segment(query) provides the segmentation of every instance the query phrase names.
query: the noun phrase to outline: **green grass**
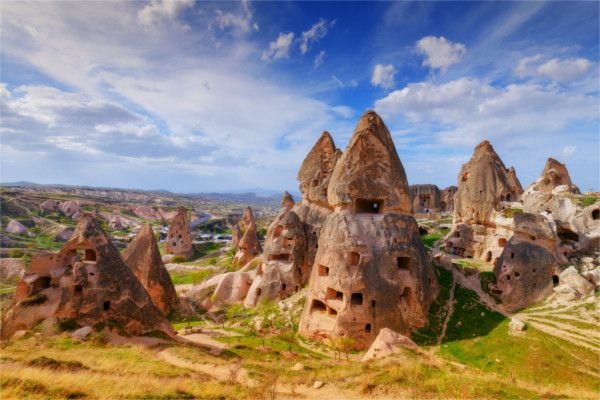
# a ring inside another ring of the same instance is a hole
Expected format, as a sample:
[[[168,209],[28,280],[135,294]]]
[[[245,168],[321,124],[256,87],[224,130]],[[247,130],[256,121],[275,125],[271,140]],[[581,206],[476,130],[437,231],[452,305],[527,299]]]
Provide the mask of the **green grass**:
[[[185,284],[195,284],[200,283],[211,277],[215,274],[215,271],[210,269],[201,269],[203,270],[188,271],[180,270],[176,270],[170,271],[170,275],[174,285]]]
[[[424,245],[428,247],[434,247],[434,243],[438,240],[444,236],[440,233],[431,233],[421,236],[421,239]]]
[[[508,209],[506,209],[504,210],[503,215],[504,217],[509,218],[513,218],[515,214],[522,213],[524,209],[520,208],[512,207]]]
[[[451,285],[452,286],[452,273],[441,267],[435,267],[435,270],[439,286],[439,291],[438,296],[435,301],[431,304],[429,311],[429,324],[412,333],[411,337],[418,345],[432,345],[436,344],[437,340],[441,333],[443,323],[447,315],[446,304],[449,298]]]
[[[600,198],[599,198],[595,196],[581,195],[583,196],[578,196],[577,199],[578,203],[583,207],[586,207],[596,203]]]
[[[496,302],[496,303],[500,303],[501,301],[497,294],[491,292],[491,291],[488,286],[489,284],[494,283],[496,281],[494,273],[491,271],[484,271],[479,273],[479,278],[481,283],[481,287],[483,291],[493,298]]]

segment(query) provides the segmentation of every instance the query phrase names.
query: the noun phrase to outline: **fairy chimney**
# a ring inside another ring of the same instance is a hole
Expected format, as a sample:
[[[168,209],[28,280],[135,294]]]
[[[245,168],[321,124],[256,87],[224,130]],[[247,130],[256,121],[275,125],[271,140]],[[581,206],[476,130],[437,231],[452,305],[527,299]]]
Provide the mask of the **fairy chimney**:
[[[238,244],[238,250],[233,260],[233,264],[242,267],[244,266],[262,252],[262,248],[258,237],[256,225],[253,216],[252,209],[248,206],[245,211],[243,219],[240,222],[240,229],[244,232]]]
[[[144,224],[136,236],[127,247],[123,254],[123,258],[125,262],[133,271],[163,315],[167,315],[174,306],[177,301],[177,296],[174,285],[168,272],[163,263],[155,235],[150,224]]]
[[[183,207],[179,207],[177,212],[171,221],[166,240],[165,253],[183,257],[187,259],[193,256],[194,252],[192,241],[192,237],[190,231],[190,227],[188,219],[188,211]]]
[[[41,321],[50,318],[75,320],[79,325],[91,325],[118,326],[123,332],[133,335],[139,335],[159,330],[169,335],[174,334],[171,326],[154,303],[139,280],[123,260],[119,252],[91,214],[82,214],[71,238],[57,253],[42,253],[33,259],[30,267],[18,286],[12,308],[4,315],[2,327],[2,337],[10,336],[15,330],[31,328]]]
[[[437,283],[433,269],[426,256],[415,219],[410,214],[412,209],[407,179],[389,132],[380,117],[374,111],[368,111],[360,119],[348,147],[336,164],[328,188],[328,201],[336,210],[326,218],[320,234],[317,252],[309,284],[309,291],[300,324],[300,334],[306,337],[321,339],[345,336],[353,338],[358,348],[368,348],[382,328],[389,328],[405,334],[426,324],[429,306],[437,294]]]

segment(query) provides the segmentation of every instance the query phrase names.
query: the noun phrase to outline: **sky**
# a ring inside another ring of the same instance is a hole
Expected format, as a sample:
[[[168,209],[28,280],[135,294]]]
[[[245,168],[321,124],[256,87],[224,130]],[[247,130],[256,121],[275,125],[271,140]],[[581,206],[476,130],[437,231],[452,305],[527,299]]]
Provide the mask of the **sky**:
[[[433,183],[441,188],[455,184],[458,172],[479,142],[488,138],[507,166],[514,166],[524,188],[538,177],[548,156],[566,163],[573,181],[584,191],[600,189],[599,7],[597,2],[212,2],[176,1],[30,2],[0,1],[0,180],[148,189],[165,189],[180,193],[233,191],[251,188],[297,191],[296,175],[301,162],[323,131],[331,132],[338,148],[344,150],[360,116],[368,109],[377,110],[390,130],[410,184]]]

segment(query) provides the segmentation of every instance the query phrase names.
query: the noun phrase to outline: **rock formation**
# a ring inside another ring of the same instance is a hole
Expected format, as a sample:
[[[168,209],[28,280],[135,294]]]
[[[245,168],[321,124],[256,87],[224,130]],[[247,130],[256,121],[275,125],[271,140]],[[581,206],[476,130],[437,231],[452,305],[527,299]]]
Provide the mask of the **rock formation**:
[[[70,240],[56,253],[42,253],[34,258],[29,269],[19,284],[10,310],[4,315],[2,327],[2,337],[8,337],[18,330],[29,329],[41,321],[47,319],[71,319],[82,325],[101,326],[116,326],[124,333],[138,335],[157,330],[173,335],[171,326],[153,302],[146,291],[92,215],[83,213]]]
[[[444,211],[449,211],[449,212],[454,210],[454,196],[458,189],[458,187],[454,186],[449,186],[441,191],[441,196],[440,205],[441,211],[446,212]]]
[[[488,141],[484,141],[475,148],[474,153],[469,162],[462,166],[458,179],[458,189],[454,197],[454,217],[452,230],[446,238],[446,251],[459,256],[480,259],[487,262],[492,262],[499,256],[512,233],[512,220],[503,217],[502,212],[501,202],[515,200],[518,195],[516,187],[503,163]]]
[[[519,201],[520,197],[523,192],[523,189],[519,180],[516,174],[515,168],[511,166],[508,170],[508,174],[507,177],[509,185],[512,188],[511,193],[515,194],[515,198],[505,198],[505,201]]]
[[[440,190],[436,185],[426,184],[421,184],[419,185],[411,185],[409,188],[414,212],[420,214],[440,211],[441,207],[441,201]]]
[[[253,281],[248,295],[244,303],[248,307],[252,306],[263,300],[272,300],[282,298],[299,290],[308,277],[303,275],[302,267],[304,263],[304,257],[306,253],[306,244],[304,227],[298,216],[292,209],[294,205],[294,198],[286,191],[282,198],[282,209],[267,230],[261,264],[257,276]]]
[[[187,210],[183,207],[179,207],[176,215],[172,218],[166,240],[165,253],[183,257],[187,259],[193,256],[194,252],[189,225]]]
[[[11,219],[5,228],[6,232],[19,235],[25,234],[28,232],[27,227],[26,227],[18,221],[13,219]]]
[[[327,188],[334,168],[341,154],[340,150],[336,148],[334,141],[328,132],[323,133],[307,155],[300,168],[297,177],[302,195],[302,201],[294,206],[293,210],[297,215],[302,223],[304,228],[306,244],[306,252],[301,270],[303,285],[308,280],[317,250],[319,236],[324,220],[332,211],[327,199]]]
[[[40,209],[43,211],[56,212],[60,211],[59,202],[55,200],[51,199],[49,199],[40,204]]]
[[[417,350],[418,346],[409,338],[394,331],[387,328],[382,328],[379,332],[375,340],[364,355],[361,360],[363,362],[375,359],[383,358],[400,352],[404,348],[413,350]]]
[[[123,258],[125,262],[133,271],[163,315],[167,315],[175,305],[177,301],[177,295],[171,278],[163,263],[155,235],[150,224],[144,224],[136,236],[127,247],[123,254]]]
[[[560,187],[565,186],[564,188],[560,188],[559,191],[572,193],[576,194],[580,193],[579,188],[572,183],[569,173],[565,165],[552,158],[549,158],[546,163],[539,178],[531,185],[531,189],[537,191],[547,193],[551,193]]]
[[[330,337],[348,336],[356,340],[356,348],[367,348],[381,329],[386,327],[404,334],[427,323],[428,307],[437,294],[437,283],[433,270],[426,257],[415,219],[411,216],[412,206],[405,173],[388,130],[379,116],[371,110],[361,117],[348,147],[336,163],[328,188],[328,201],[336,210],[326,218],[320,233],[317,252],[311,274],[309,290],[300,325],[300,335],[318,339]]]
[[[242,267],[252,260],[262,252],[262,248],[257,234],[257,230],[251,207],[247,207],[245,211],[243,219],[239,222],[240,229],[242,230],[243,234],[238,244],[238,250],[233,260],[233,264]]]
[[[59,204],[59,208],[62,213],[66,216],[70,218],[77,219],[81,213],[81,208],[78,202],[73,200],[69,200],[69,201],[62,202]]]

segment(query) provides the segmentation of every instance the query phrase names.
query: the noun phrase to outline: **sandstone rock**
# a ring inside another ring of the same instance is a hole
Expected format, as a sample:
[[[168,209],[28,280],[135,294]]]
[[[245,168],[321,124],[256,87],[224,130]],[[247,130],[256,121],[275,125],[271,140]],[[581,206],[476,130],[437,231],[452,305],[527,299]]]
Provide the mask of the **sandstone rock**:
[[[454,211],[454,197],[459,187],[453,186],[449,186],[441,191],[441,196],[440,205],[441,211]]]
[[[19,235],[28,233],[27,227],[26,227],[18,221],[13,219],[11,219],[5,228],[6,232]]]
[[[572,182],[568,171],[565,165],[552,158],[549,158],[546,163],[540,177],[531,185],[531,189],[528,186],[528,189],[546,193],[552,193],[558,186],[566,186],[566,192],[578,194],[580,191]],[[564,187],[561,191],[565,191]]]
[[[244,233],[239,242],[238,246],[238,250],[232,262],[233,264],[241,267],[244,266],[262,252],[262,248],[257,234],[257,230],[252,211],[250,207],[247,207],[245,214],[240,226]]]
[[[29,331],[23,330],[16,330],[12,336],[13,341],[14,340],[18,340],[26,336],[28,332]]]
[[[310,151],[304,160],[297,175],[303,197],[308,201],[325,207],[329,207],[327,191],[331,175],[341,153],[339,149],[336,148],[333,140],[328,132],[324,132]]]
[[[582,276],[592,283],[594,286],[599,287],[600,285],[600,268],[597,268],[591,271],[586,271],[586,272],[582,274]]]
[[[559,281],[561,285],[565,285],[571,288],[579,293],[583,297],[593,293],[594,289],[594,284],[593,284],[582,276],[581,276],[577,270],[574,266],[570,266],[559,274]]]
[[[58,232],[54,237],[56,241],[60,242],[64,242],[68,241],[71,237],[74,231],[74,229],[67,227],[65,227],[65,228]]]
[[[25,268],[25,264],[22,258],[0,258],[0,281],[4,283],[9,283],[18,282],[21,274]]]
[[[237,271],[235,272],[225,273],[216,286],[212,298],[213,302],[217,305],[232,304],[242,302],[246,296],[252,280],[250,273]]]
[[[411,185],[409,188],[412,201],[412,206],[415,213],[427,213],[440,211],[441,207],[441,194],[439,189],[436,185],[426,184],[422,184],[420,185]]]
[[[380,329],[380,331],[375,340],[361,360],[364,362],[372,359],[381,358],[400,352],[401,348],[417,349],[418,347],[411,339],[392,330],[387,328]]]
[[[518,201],[520,197],[523,192],[523,189],[519,180],[516,174],[515,168],[511,166],[508,170],[507,177],[508,183],[511,189],[511,192],[516,194],[515,198],[507,199],[505,198],[506,201]]]
[[[315,381],[313,385],[314,390],[315,389],[319,389],[324,386],[324,383],[321,381]]]
[[[92,325],[110,320],[131,335],[138,335],[156,330],[162,331],[169,335],[174,334],[171,326],[152,301],[143,286],[123,260],[120,254],[91,214],[83,214],[76,227],[74,234],[58,253],[42,253],[33,259],[27,273],[18,285],[13,306],[3,317],[2,336],[6,337],[16,330],[29,328],[41,321],[53,318],[68,318],[76,320],[80,325]]]
[[[305,369],[304,365],[302,363],[298,362],[290,369],[293,371],[301,371]]]
[[[349,145],[336,165],[328,189],[328,199],[337,209],[326,218],[319,236],[318,248],[311,274],[307,299],[301,319],[299,331],[301,335],[317,339],[346,336],[356,339],[356,348],[366,348],[374,341],[376,332],[385,327],[404,333],[424,325],[427,321],[428,307],[437,294],[437,283],[433,270],[426,257],[415,219],[408,214],[412,208],[405,174],[389,132],[378,115],[369,110],[360,120]]]
[[[525,323],[518,319],[514,317],[512,317],[509,323],[509,333],[513,334],[517,334],[522,332],[525,328]]]
[[[281,203],[283,208],[286,209],[291,209],[295,206],[295,202],[293,197],[289,192],[285,191],[282,196]]]
[[[397,153],[389,132],[382,119],[373,111],[368,111],[362,116],[357,125],[349,145],[336,164],[328,188],[328,204],[337,209],[358,209],[362,212],[387,212],[412,213],[412,205],[405,172]]]
[[[239,244],[240,241],[243,235],[243,233],[238,223],[234,225],[232,234],[232,238],[230,242],[230,246],[236,249],[238,248]]]
[[[125,262],[133,271],[163,315],[167,315],[174,306],[177,301],[177,295],[171,278],[163,263],[156,238],[150,224],[144,224],[136,236],[127,247],[123,254],[123,258]]]
[[[74,219],[81,214],[81,208],[78,202],[73,200],[68,200],[70,201],[61,202],[59,205],[60,211],[66,216]]]
[[[59,202],[55,200],[51,199],[49,199],[40,204],[40,209],[43,211],[56,212],[60,211]]]
[[[71,335],[71,337],[78,340],[82,340],[89,336],[92,333],[93,329],[91,326],[85,326],[81,328],[74,331]]]
[[[183,207],[179,207],[176,215],[172,218],[166,240],[165,253],[183,257],[187,259],[193,256],[194,252],[190,230],[187,210]]]

